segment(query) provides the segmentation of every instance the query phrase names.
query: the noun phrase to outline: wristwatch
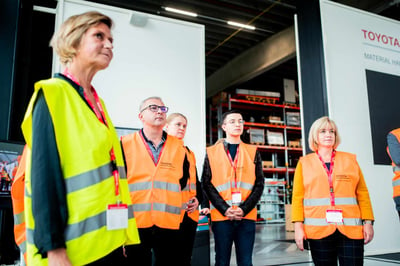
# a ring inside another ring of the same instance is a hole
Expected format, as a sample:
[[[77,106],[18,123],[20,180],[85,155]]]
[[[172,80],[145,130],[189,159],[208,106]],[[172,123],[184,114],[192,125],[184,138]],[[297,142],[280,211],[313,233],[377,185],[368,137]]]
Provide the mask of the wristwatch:
[[[373,225],[374,223],[374,221],[372,220],[363,220],[363,225],[368,224],[369,224]]]

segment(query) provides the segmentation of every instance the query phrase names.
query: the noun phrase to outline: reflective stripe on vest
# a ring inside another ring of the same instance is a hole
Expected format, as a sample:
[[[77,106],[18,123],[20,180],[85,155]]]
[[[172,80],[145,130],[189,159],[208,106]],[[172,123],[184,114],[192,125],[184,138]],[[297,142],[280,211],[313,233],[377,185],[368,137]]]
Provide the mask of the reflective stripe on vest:
[[[111,176],[112,174],[112,166],[111,162],[110,162],[96,169],[93,169],[89,171],[71,177],[66,180],[66,185],[67,191],[72,192],[80,190],[99,183],[105,180]]]
[[[326,221],[326,218],[306,218],[304,219],[304,223],[305,225],[316,226],[327,226],[331,224]],[[362,225],[362,220],[358,218],[343,218],[343,223],[335,223],[338,225],[354,226],[358,226]]]
[[[133,207],[134,212],[142,212],[154,210],[157,211],[165,212],[173,214],[180,214],[181,210],[181,208],[174,206],[161,203],[143,203],[139,204],[134,204]]]
[[[313,199],[304,199],[303,201],[303,205],[306,206],[330,206],[330,198],[315,198]],[[348,197],[350,198],[335,198],[335,205],[357,205],[358,203],[356,198]]]
[[[24,223],[25,223],[25,217],[23,212],[16,214],[13,215],[14,219],[14,225],[20,225]]]
[[[134,191],[147,190],[154,188],[166,190],[173,192],[180,192],[180,185],[166,182],[159,181],[155,181],[153,182],[143,182],[139,183],[129,184],[129,187],[130,191]]]
[[[398,179],[393,181],[392,180],[392,184],[393,188],[395,186],[400,186],[400,179]]]
[[[190,183],[188,183],[182,191],[188,192],[189,191],[196,191],[196,184]]]

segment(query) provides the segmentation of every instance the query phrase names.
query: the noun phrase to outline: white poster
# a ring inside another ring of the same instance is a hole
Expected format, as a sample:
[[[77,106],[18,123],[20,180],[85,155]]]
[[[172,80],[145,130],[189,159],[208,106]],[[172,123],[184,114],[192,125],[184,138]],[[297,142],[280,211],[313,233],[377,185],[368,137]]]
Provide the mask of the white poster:
[[[386,133],[394,126],[400,127],[399,115],[393,112],[393,102],[399,99],[398,83],[400,74],[400,26],[399,22],[324,0],[320,1],[328,100],[330,117],[337,123],[343,143],[337,149],[356,154],[369,190],[376,221],[375,226],[375,236],[373,241],[365,246],[366,254],[400,252],[400,240],[399,219],[393,203],[391,181],[393,175],[386,153]]]
[[[114,57],[108,68],[98,73],[94,79],[94,87],[105,102],[113,122],[119,133],[129,133],[143,127],[138,117],[140,103],[146,98],[153,96],[159,96],[169,108],[168,113],[180,112],[188,118],[188,126],[185,143],[196,155],[198,169],[201,171],[206,148],[205,123],[205,69],[204,26],[200,25],[120,8],[76,0],[59,1],[57,12],[57,23],[56,28],[66,19],[72,15],[94,10],[101,12],[111,17],[114,22],[113,33]],[[62,69],[57,60],[53,71],[58,72]]]

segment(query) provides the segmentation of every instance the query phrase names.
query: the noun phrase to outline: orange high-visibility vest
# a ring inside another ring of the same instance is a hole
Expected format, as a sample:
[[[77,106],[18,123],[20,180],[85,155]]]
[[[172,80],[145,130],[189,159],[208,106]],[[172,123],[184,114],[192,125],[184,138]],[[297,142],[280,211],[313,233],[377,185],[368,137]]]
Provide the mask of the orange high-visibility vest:
[[[255,163],[254,163],[257,147],[240,142],[238,152],[238,157],[236,173],[236,183],[235,180],[235,172],[233,167],[222,142],[218,142],[212,146],[207,148],[207,153],[210,165],[212,175],[211,182],[217,190],[222,198],[226,201],[228,205],[232,206],[232,193],[237,187],[241,193],[241,199],[243,203],[251,193],[256,180],[255,169]],[[211,221],[222,221],[229,219],[222,214],[211,204]],[[243,218],[256,221],[257,216],[257,212],[256,207]]]
[[[393,194],[393,198],[398,197],[400,197],[400,166],[397,166],[392,159],[392,164],[394,176],[392,180]],[[400,128],[393,130],[390,133],[394,135],[400,143]],[[387,146],[387,152],[389,155],[390,156],[389,148]]]
[[[25,175],[27,156],[30,156],[30,150],[26,144],[21,158],[19,164],[16,174],[15,174],[13,183],[11,189],[11,194],[13,207],[14,219],[14,235],[15,241],[24,257],[25,265],[28,265],[27,259],[26,246],[26,227],[24,213],[24,203]]]
[[[304,197],[303,201],[304,213],[304,226],[306,237],[312,239],[320,239],[330,235],[337,229],[344,235],[352,239],[363,239],[363,232],[362,219],[374,220],[368,192],[366,186],[362,188],[363,192],[360,192],[360,184],[365,184],[362,174],[357,162],[355,155],[348,153],[337,151],[334,160],[334,167],[332,175],[333,188],[335,200],[335,206],[331,206],[330,197],[330,187],[326,171],[316,153],[309,154],[299,159],[302,166],[303,173]],[[337,209],[342,210],[343,219],[343,223],[327,223],[326,218],[326,211]],[[365,205],[362,210],[360,204]]]
[[[190,164],[189,172],[190,174],[190,178],[189,178],[186,186],[182,191],[182,197],[183,203],[187,203],[192,197],[196,197],[197,193],[196,192],[196,183],[197,179],[196,170],[196,162],[195,158],[194,153],[187,148],[186,149],[186,155],[188,160]],[[199,218],[199,211],[198,209],[191,213],[188,213],[188,215],[193,221],[198,222]],[[184,208],[183,211],[185,212]]]
[[[154,163],[153,158],[147,148],[147,144],[139,132],[122,137],[122,143],[126,160],[127,172],[130,193],[133,205],[134,214],[136,218],[138,228],[147,228],[155,225],[161,228],[172,229],[178,229],[182,218],[182,210],[183,206],[181,189],[179,181],[183,175],[183,164],[185,156],[185,149],[182,141],[172,136],[168,135],[163,147],[157,164]]]

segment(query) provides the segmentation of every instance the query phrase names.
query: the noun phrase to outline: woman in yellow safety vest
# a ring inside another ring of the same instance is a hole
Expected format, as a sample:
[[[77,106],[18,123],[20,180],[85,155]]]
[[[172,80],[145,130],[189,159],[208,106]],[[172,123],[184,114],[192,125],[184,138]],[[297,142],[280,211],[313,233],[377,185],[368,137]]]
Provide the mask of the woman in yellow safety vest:
[[[51,40],[51,44],[65,68],[62,74],[58,74],[53,78],[37,82],[22,124],[24,137],[31,154],[27,159],[28,168],[25,174],[25,195],[24,200],[28,265],[126,265],[126,259],[123,253],[124,245],[139,243],[139,239],[129,193],[121,148],[116,132],[103,102],[91,84],[93,78],[98,71],[107,68],[113,56],[112,19],[98,12],[93,11],[70,17],[61,26]]]
[[[180,240],[181,248],[181,256],[179,259],[183,263],[180,265],[191,265],[191,259],[194,241],[195,239],[197,226],[199,218],[199,212],[198,207],[200,202],[204,202],[201,185],[198,179],[196,167],[196,162],[194,153],[186,146],[186,154],[189,161],[190,167],[189,171],[190,175],[186,186],[182,191],[182,196],[184,204],[182,209],[183,213],[183,219],[180,225],[180,235],[182,239]],[[180,113],[172,113],[167,117],[167,121],[165,129],[168,134],[183,140],[185,136],[187,127],[187,117]],[[202,209],[202,213],[207,214],[209,213],[209,208]]]
[[[373,225],[374,217],[367,187],[362,173],[354,154],[338,151],[336,149],[340,142],[337,126],[334,121],[325,116],[320,118],[313,123],[310,130],[308,140],[310,149],[315,152],[302,157],[299,161],[296,168],[294,179],[292,205],[292,220],[295,224],[295,240],[300,251],[305,249],[304,243],[309,243],[313,262],[317,265],[337,265],[337,259],[341,265],[363,265],[364,244],[370,243],[374,234]]]

